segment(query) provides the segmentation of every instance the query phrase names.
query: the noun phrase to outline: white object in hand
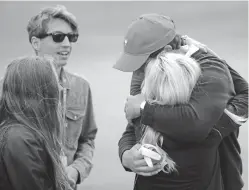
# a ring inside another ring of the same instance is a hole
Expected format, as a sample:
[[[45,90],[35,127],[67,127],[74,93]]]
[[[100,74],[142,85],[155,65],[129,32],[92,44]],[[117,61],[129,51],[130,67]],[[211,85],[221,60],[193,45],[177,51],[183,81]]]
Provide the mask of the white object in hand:
[[[146,156],[144,156],[144,158],[146,162],[149,167],[153,167],[153,163],[151,159],[152,158],[150,158]]]
[[[151,149],[144,147],[146,146],[141,146],[140,151],[142,155],[146,156],[155,160],[160,160],[161,159],[161,155],[154,151],[150,150]],[[150,147],[155,149],[157,148],[152,145],[150,145],[154,147]]]
[[[139,150],[142,155],[143,155],[146,162],[149,167],[153,167],[153,163],[151,159],[157,160],[161,160],[161,155],[158,153],[154,151],[149,149],[150,148],[154,148],[152,149],[157,150],[157,147],[154,146],[149,144],[145,144],[141,146]]]

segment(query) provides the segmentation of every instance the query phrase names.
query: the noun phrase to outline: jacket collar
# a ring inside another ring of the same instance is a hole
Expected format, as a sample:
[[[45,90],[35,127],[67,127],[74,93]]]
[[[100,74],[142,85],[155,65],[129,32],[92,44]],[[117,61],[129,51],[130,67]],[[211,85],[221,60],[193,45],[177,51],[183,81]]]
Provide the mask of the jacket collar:
[[[61,69],[59,80],[60,85],[64,88],[69,89],[70,89],[70,83],[69,78],[66,71],[65,71],[63,67]]]

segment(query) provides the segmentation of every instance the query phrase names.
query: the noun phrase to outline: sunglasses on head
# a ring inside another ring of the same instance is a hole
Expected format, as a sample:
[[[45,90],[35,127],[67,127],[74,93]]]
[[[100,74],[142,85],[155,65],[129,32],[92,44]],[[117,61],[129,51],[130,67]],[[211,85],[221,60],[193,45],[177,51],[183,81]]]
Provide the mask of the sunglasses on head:
[[[77,41],[79,35],[75,33],[67,33],[69,34],[61,33],[48,33],[46,34],[40,35],[39,38],[44,38],[48,36],[52,36],[53,41],[57,43],[59,43],[63,42],[66,36],[68,37],[69,42],[73,42],[73,43]]]

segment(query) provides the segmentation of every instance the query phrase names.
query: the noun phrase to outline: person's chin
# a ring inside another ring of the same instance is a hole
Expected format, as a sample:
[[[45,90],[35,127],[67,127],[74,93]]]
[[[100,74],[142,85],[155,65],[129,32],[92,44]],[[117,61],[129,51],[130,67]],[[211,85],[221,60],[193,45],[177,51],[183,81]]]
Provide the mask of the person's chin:
[[[67,65],[67,61],[62,61],[57,64],[60,68],[61,67],[66,66]]]
[[[68,59],[69,58],[65,59],[66,58],[62,59],[59,59],[58,66],[62,67],[67,65]]]

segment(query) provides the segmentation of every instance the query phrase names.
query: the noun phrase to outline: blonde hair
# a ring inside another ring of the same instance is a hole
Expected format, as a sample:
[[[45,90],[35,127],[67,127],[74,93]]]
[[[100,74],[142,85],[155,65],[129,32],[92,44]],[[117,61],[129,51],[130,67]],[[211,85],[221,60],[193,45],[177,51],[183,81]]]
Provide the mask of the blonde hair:
[[[151,60],[148,64],[145,71],[145,77],[144,81],[142,85],[142,93],[144,94],[146,101],[152,104],[155,103],[161,105],[168,105],[183,104],[188,102],[191,95],[193,89],[201,73],[200,65],[193,59],[182,54],[162,52],[156,58]]]
[[[73,32],[78,33],[78,25],[76,21],[76,17],[66,9],[66,7],[62,5],[58,5],[54,7],[48,7],[43,9],[36,15],[31,18],[27,26],[27,30],[29,37],[29,42],[31,42],[31,39],[33,36],[38,37],[46,33],[48,29],[48,26],[47,26],[50,20],[58,18],[63,20],[70,25],[73,31]]]
[[[145,100],[150,104],[169,105],[183,104],[188,102],[191,96],[192,91],[197,82],[198,79],[201,74],[201,70],[199,64],[193,59],[189,57],[182,54],[176,53],[162,52],[155,58],[150,60],[145,70],[145,78],[142,85],[142,92],[145,96]],[[163,136],[152,128],[148,126],[143,126],[144,130],[143,135],[141,139],[141,143],[144,144],[148,143],[161,148],[163,141]],[[164,162],[163,167],[163,171],[167,173],[177,171],[175,166],[176,164],[168,155],[164,150],[160,149],[163,158],[162,162]]]

